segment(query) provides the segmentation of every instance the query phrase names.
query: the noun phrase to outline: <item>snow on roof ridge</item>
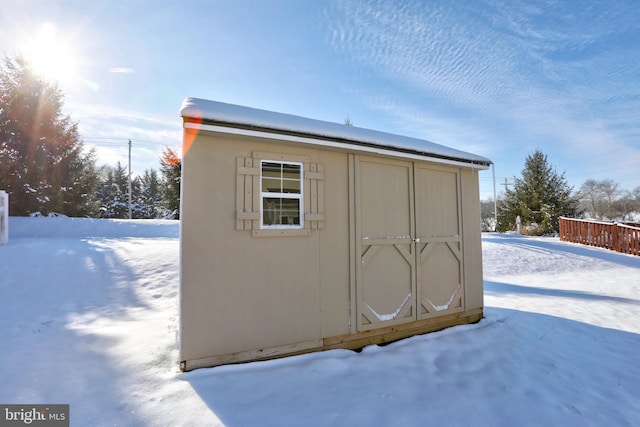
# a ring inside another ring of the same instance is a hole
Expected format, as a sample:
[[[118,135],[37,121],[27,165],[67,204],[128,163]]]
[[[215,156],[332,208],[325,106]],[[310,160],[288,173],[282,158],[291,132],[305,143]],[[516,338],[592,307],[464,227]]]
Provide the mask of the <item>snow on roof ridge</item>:
[[[236,125],[311,136],[348,141],[389,148],[397,150],[414,152],[429,156],[448,158],[485,166],[489,166],[493,162],[484,157],[421,139],[335,123],[293,115],[197,98],[190,97],[185,99],[180,110],[180,115],[187,121],[197,121]]]

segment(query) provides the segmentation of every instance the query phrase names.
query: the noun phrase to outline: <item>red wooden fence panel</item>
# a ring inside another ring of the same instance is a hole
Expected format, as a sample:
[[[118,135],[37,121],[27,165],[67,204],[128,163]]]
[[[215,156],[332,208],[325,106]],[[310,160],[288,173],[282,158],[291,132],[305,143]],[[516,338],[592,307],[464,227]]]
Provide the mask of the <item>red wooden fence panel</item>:
[[[559,232],[561,240],[576,243],[604,248],[628,254],[636,255],[640,256],[640,228],[622,224],[588,220],[567,218],[561,217],[559,220]]]

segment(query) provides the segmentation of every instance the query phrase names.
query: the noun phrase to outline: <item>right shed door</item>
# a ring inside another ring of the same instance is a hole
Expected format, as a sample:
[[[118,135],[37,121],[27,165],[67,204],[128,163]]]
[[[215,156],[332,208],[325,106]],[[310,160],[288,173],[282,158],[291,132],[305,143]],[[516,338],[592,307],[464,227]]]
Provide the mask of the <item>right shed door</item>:
[[[463,255],[460,179],[459,169],[433,166],[416,163],[414,167],[416,236],[416,259],[418,302],[418,318],[422,319],[464,310]]]

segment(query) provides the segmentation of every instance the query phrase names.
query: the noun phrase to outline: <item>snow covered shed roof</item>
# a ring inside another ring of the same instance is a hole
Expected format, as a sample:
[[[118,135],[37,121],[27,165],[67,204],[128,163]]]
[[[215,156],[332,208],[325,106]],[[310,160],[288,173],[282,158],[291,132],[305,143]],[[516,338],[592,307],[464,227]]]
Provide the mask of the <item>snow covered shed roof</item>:
[[[298,116],[257,109],[214,101],[195,98],[185,98],[180,111],[185,123],[185,128],[194,128],[206,130],[220,130],[221,127],[254,132],[289,135],[300,140],[311,137],[316,144],[337,147],[352,147],[371,152],[394,154],[407,157],[435,159],[445,163],[461,163],[480,169],[486,169],[492,164],[491,160],[481,156],[448,147],[425,140],[346,125],[306,118]]]

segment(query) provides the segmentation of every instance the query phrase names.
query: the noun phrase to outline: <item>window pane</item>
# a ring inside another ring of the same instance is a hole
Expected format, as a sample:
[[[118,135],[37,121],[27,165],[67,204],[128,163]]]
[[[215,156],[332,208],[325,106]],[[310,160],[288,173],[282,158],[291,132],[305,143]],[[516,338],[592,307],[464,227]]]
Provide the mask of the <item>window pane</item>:
[[[280,199],[264,198],[263,201],[263,225],[274,225],[279,224],[280,218]]]
[[[300,225],[300,201],[295,199],[263,198],[263,225]]]
[[[291,193],[300,194],[300,181],[298,180],[283,180],[282,185],[282,193]]]
[[[282,220],[281,224],[286,225],[300,225],[300,218],[299,199],[281,199],[282,213]]]
[[[280,178],[282,171],[281,173],[282,164],[278,163],[274,163],[264,162],[262,164],[262,173],[263,177],[267,177]]]
[[[300,179],[300,165],[288,164],[283,164],[282,166],[283,178],[290,179]]]
[[[283,192],[281,188],[282,181],[280,179],[264,178],[263,177],[262,184],[262,191],[265,192],[272,192],[279,193]]]
[[[261,192],[278,193],[301,194],[301,165],[297,164],[268,162],[262,162],[262,175]]]

